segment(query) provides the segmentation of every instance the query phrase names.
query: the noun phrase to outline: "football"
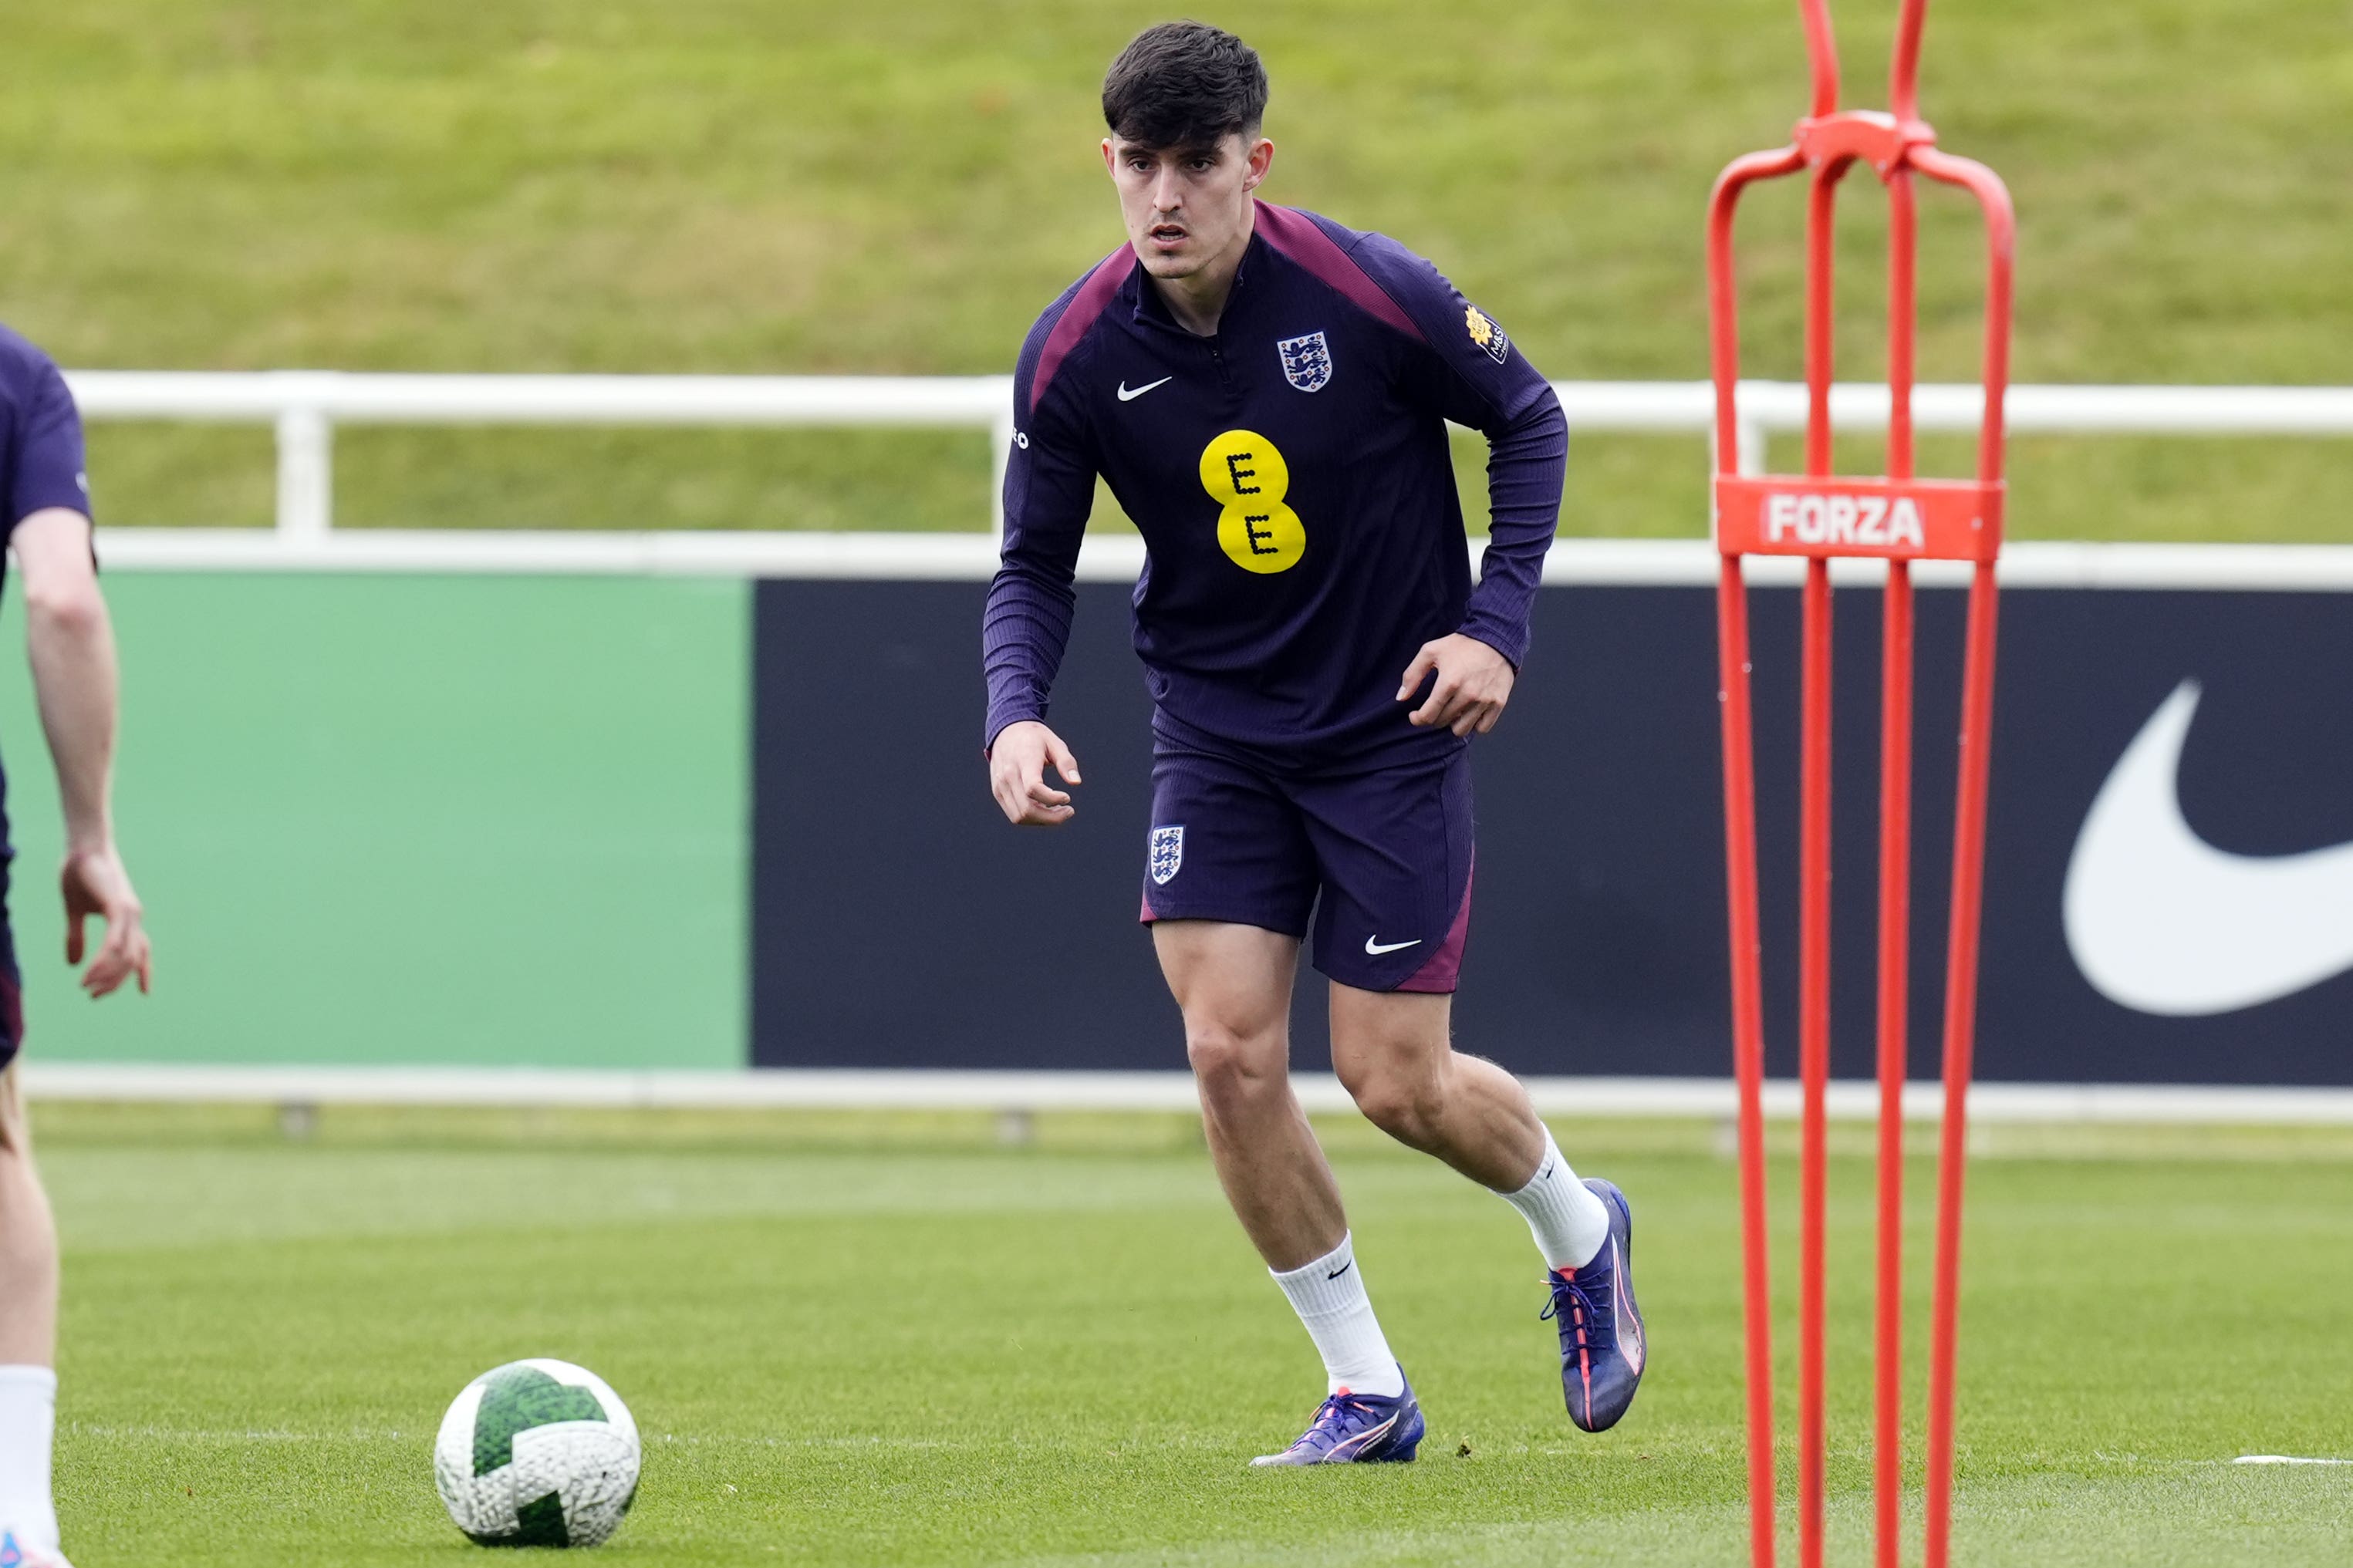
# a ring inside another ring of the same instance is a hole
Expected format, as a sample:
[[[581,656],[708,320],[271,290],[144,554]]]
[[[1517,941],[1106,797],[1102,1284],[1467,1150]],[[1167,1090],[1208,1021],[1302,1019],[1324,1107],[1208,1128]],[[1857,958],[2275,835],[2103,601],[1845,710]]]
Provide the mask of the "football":
[[[639,1478],[640,1443],[632,1415],[610,1387],[587,1370],[562,1361],[534,1358],[502,1365],[470,1382],[449,1406],[436,1438],[435,1483],[454,1523],[478,1545],[594,1546],[610,1538],[633,1503]]]

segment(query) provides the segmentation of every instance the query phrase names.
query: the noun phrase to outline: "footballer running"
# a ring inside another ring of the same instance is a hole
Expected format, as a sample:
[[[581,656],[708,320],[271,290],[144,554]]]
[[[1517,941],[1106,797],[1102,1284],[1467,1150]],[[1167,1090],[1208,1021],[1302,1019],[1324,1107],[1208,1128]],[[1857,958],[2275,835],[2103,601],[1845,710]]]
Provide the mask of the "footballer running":
[[[97,579],[80,425],[70,393],[54,363],[26,340],[0,326],[0,535],[23,580],[28,654],[41,722],[54,765],[65,825],[66,851],[61,872],[68,963],[83,961],[86,920],[97,916],[104,931],[80,982],[90,996],[104,996],[134,976],[143,992],[151,981],[151,951],[137,898],[112,838],[110,791],[117,704],[117,657],[108,613]],[[4,908],[0,901],[0,1568],[65,1568],[51,1491],[59,1270],[58,1235],[33,1162],[16,1058],[24,1035],[19,972]],[[8,850],[0,841],[0,900],[5,900]]]
[[[1543,1255],[1569,1418],[1589,1432],[1609,1428],[1633,1400],[1645,1349],[1630,1280],[1629,1205],[1608,1181],[1577,1178],[1511,1074],[1451,1047],[1451,1005],[1463,958],[1474,873],[1471,742],[1502,718],[1528,645],[1530,612],[1562,496],[1567,424],[1548,384],[1502,330],[1425,260],[1387,237],[1257,199],[1276,150],[1260,132],[1269,88],[1259,57],[1236,37],[1199,23],[1169,23],[1137,36],[1105,77],[1103,153],[1129,241],[1050,304],[1028,335],[1017,368],[1002,563],[987,597],[983,633],[991,792],[1012,823],[1051,827],[1071,819],[1081,767],[1044,719],[1072,618],[1074,569],[1099,475],[1142,531],[1149,558],[1134,596],[1134,635],[1154,702],[1155,767],[1141,913],[1182,1016],[1210,1151],[1229,1201],[1324,1360],[1329,1394],[1300,1439],[1260,1465],[1411,1460],[1425,1430],[1421,1409],[1374,1312],[1333,1174],[1289,1084],[1287,1018],[1301,942],[1328,981],[1333,1067],[1369,1121],[1499,1194],[1524,1215]],[[1450,452],[1448,420],[1481,430],[1490,441],[1491,541],[1475,589]]]

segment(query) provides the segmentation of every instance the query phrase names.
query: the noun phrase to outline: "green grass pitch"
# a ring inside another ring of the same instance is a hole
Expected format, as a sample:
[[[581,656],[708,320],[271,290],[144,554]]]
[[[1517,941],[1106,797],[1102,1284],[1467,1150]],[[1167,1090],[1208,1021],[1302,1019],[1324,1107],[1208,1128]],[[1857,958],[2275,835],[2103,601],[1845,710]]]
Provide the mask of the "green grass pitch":
[[[1745,1560],[1735,1180],[1716,1129],[1679,1124],[1561,1125],[1571,1157],[1630,1192],[1654,1368],[1628,1422],[1598,1439],[1567,1426],[1525,1231],[1504,1205],[1348,1121],[1327,1125],[1374,1299],[1426,1402],[1432,1428],[1416,1466],[1326,1473],[1250,1473],[1245,1460],[1290,1438],[1322,1391],[1313,1353],[1226,1212],[1195,1133],[1178,1118],[1040,1119],[1032,1145],[999,1149],[984,1119],[326,1112],[310,1137],[287,1139],[263,1112],[40,1108],[40,1135],[69,1258],[58,1475],[69,1546],[81,1564],[412,1564],[469,1560],[431,1490],[428,1453],[442,1406],[471,1375],[514,1356],[551,1353],[596,1368],[631,1403],[648,1439],[641,1500],[609,1555],[649,1563],[1248,1563],[1303,1562],[1326,1550],[1365,1563],[1732,1564]],[[2353,1455],[2344,1305],[2353,1258],[2353,1138],[2333,1133],[2041,1133],[1989,1128],[1971,1181],[1957,1557],[1968,1564],[2337,1563],[2353,1539],[2353,1482],[2344,1469],[2232,1467],[2237,1454]],[[1869,1163],[1845,1130],[1834,1175],[1834,1547],[1859,1562],[1867,1526]]]

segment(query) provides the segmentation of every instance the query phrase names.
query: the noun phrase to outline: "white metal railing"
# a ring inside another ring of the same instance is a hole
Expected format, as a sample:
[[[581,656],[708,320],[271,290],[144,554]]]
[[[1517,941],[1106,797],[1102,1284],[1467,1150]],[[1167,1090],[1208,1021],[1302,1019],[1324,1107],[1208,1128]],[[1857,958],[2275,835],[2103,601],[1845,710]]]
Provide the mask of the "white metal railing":
[[[269,424],[277,435],[277,538],[290,546],[317,545],[332,531],[332,442],[338,425],[485,425],[686,426],[913,427],[985,431],[994,438],[993,516],[1013,433],[1010,377],[425,374],[295,371],[234,373],[70,371],[66,376],[86,418]],[[2353,436],[2353,387],[2017,385],[2007,395],[2008,427],[2021,434]],[[1715,396],[1707,382],[1566,382],[1554,384],[1573,430],[1713,434]],[[1804,428],[1807,391],[1796,383],[1747,381],[1739,389],[1739,447],[1743,472],[1763,472],[1767,437]],[[1978,385],[1936,384],[1915,389],[1915,423],[1922,431],[1974,431],[1983,406]],[[1883,428],[1890,401],[1883,384],[1840,384],[1832,395],[1833,420],[1845,428]]]
[[[385,1068],[303,1065],[80,1062],[39,1058],[21,1068],[26,1092],[37,1099],[158,1103],[274,1103],[289,1113],[329,1105],[505,1106],[735,1110],[786,1108],[991,1110],[1012,1115],[1054,1110],[1194,1111],[1199,1102],[1192,1073],[1183,1071],[982,1070],[766,1068],[735,1070],[464,1067]],[[2307,1087],[2006,1083],[1979,1080],[1969,1090],[1970,1124],[2353,1126],[2353,1089]],[[1577,1117],[1729,1119],[1737,1107],[1730,1079],[1532,1077],[1522,1080],[1539,1111]],[[1832,1080],[1825,1107],[1831,1119],[1857,1121],[1877,1118],[1877,1086],[1867,1080]],[[1298,1100],[1312,1112],[1353,1112],[1354,1102],[1331,1073],[1293,1073]],[[1941,1084],[1916,1080],[1904,1089],[1903,1112],[1909,1121],[1933,1121],[1943,1116]],[[1774,1079],[1765,1085],[1765,1112],[1775,1119],[1795,1119],[1800,1109],[1799,1085]]]

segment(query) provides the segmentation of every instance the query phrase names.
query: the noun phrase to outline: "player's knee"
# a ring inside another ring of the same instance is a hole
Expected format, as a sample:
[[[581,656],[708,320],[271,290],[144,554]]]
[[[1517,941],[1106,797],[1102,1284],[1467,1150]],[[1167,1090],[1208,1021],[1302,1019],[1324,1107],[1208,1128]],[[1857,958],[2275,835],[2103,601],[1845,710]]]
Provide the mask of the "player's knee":
[[[28,1122],[22,1095],[12,1074],[0,1080],[0,1159],[14,1163],[29,1162],[30,1154]]]
[[[1278,1082],[1287,1081],[1287,1075],[1271,1069],[1268,1044],[1218,1022],[1187,1022],[1187,1061],[1206,1093],[1221,1100],[1264,1092]]]
[[[1374,1068],[1345,1076],[1343,1080],[1362,1114],[1374,1125],[1409,1146],[1422,1147],[1431,1141],[1443,1116],[1445,1097],[1441,1078],[1427,1072]]]
[[[32,1155],[22,1100],[11,1094],[0,1094],[0,1285],[12,1292],[25,1279],[53,1277],[56,1269],[56,1236]]]

